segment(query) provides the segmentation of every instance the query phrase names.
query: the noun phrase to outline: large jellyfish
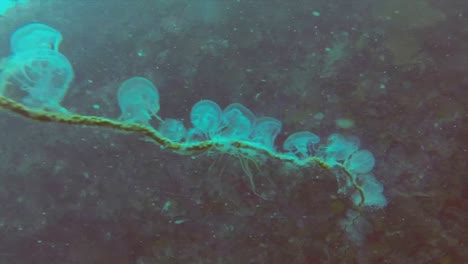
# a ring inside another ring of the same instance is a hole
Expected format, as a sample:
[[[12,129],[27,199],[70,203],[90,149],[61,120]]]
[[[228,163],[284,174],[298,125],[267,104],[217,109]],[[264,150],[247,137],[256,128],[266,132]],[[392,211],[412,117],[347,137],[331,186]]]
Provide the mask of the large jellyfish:
[[[62,111],[66,110],[60,104],[74,76],[73,70],[71,64],[65,56],[57,51],[50,49],[33,49],[14,54],[5,61],[4,69],[0,75],[0,92],[14,99],[22,99],[23,103],[31,107]]]
[[[12,53],[17,53],[33,49],[41,48],[51,49],[57,51],[62,40],[62,36],[60,32],[53,28],[47,25],[38,23],[32,23],[24,26],[20,28],[14,32],[10,39],[10,46]]]

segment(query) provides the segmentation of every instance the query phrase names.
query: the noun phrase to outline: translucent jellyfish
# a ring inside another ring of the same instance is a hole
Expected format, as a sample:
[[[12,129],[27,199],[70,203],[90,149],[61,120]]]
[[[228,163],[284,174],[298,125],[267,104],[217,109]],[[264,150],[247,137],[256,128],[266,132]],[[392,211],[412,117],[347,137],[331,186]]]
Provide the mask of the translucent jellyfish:
[[[121,111],[120,119],[125,121],[134,122],[146,125],[149,125],[149,122],[153,116],[161,120],[157,115],[160,108],[159,101],[159,94],[157,89],[152,82],[145,78],[141,77],[133,77],[122,83],[118,90],[118,101]]]
[[[262,117],[257,119],[254,125],[253,130],[250,136],[251,141],[260,143],[266,147],[273,149],[274,147],[274,142],[277,136],[280,132],[282,128],[282,122],[277,119],[269,117]]]
[[[373,168],[375,164],[375,160],[374,156],[370,151],[366,150],[359,150],[351,155],[349,159],[347,159],[344,165],[346,166],[348,170],[353,171],[351,172],[362,174],[370,172]]]
[[[211,138],[218,133],[221,125],[222,111],[218,104],[210,100],[201,100],[194,105],[191,110],[190,116],[191,122],[196,129],[204,134],[206,138]]]
[[[13,98],[19,97],[27,106],[56,110],[61,110],[65,111],[60,104],[72,80],[74,75],[72,67],[67,58],[62,54],[54,50],[48,49],[33,49],[12,55],[7,59],[3,70],[0,75],[0,86],[3,94]]]
[[[10,45],[12,53],[16,53],[21,52],[28,50],[40,48],[51,49],[57,51],[62,40],[62,36],[60,32],[53,28],[47,25],[38,23],[31,23],[20,28],[13,33],[10,39]]]
[[[237,103],[233,103],[226,107],[223,112],[223,120],[224,124],[223,127],[222,136],[227,137],[231,139],[248,139],[252,131],[256,118],[254,114],[247,108],[241,104]]]
[[[185,138],[187,132],[182,122],[178,120],[174,119],[165,119],[165,120],[161,122],[158,130],[163,136],[168,138],[174,141],[180,141]]]
[[[347,159],[355,152],[359,149],[360,141],[357,137],[351,136],[346,137],[339,134],[333,134],[328,137],[327,144],[325,148],[325,154],[328,159],[332,159],[338,161],[343,161]]]
[[[374,175],[370,174],[359,175],[358,179],[361,183],[361,189],[364,194],[365,198],[363,206],[377,208],[381,208],[385,207],[388,203],[386,198],[384,194],[384,188],[381,182],[376,179]],[[361,202],[361,195],[356,191],[352,196],[353,203],[358,206]]]
[[[311,132],[307,131],[300,131],[302,132],[297,132],[290,135],[286,140],[283,145],[283,149],[298,156],[299,158],[303,158],[308,157],[313,146],[313,145],[317,144],[320,140],[319,136]]]

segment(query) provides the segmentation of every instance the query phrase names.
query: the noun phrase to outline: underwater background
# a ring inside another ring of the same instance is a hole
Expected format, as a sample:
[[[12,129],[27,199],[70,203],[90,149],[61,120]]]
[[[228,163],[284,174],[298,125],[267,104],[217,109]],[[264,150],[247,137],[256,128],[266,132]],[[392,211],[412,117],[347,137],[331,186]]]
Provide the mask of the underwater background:
[[[19,28],[29,23],[44,23],[58,30],[64,36],[59,50],[70,60],[75,76],[61,104],[70,112],[116,119],[121,116],[116,91],[124,81],[137,75],[152,80],[159,90],[160,117],[180,119],[188,128],[192,105],[203,99],[213,100],[223,107],[235,102],[243,104],[258,116],[271,116],[281,121],[283,127],[274,144],[280,149],[287,137],[297,131],[313,131],[325,141],[328,135],[335,133],[359,137],[362,147],[371,151],[375,157],[374,176],[383,186],[387,205],[357,210],[348,193],[338,194],[339,183],[330,173],[312,168],[287,167],[279,161],[270,160],[259,166],[251,166],[256,188],[255,192],[238,157],[227,155],[182,155],[162,148],[138,134],[117,132],[111,129],[37,122],[0,109],[0,263],[402,263],[468,263],[468,115],[468,2],[464,0],[335,0],[331,1],[237,0],[76,0],[40,0],[20,1],[0,0],[0,58],[10,57],[10,36]],[[158,119],[150,122],[157,128]],[[0,71],[8,69],[0,63]]]

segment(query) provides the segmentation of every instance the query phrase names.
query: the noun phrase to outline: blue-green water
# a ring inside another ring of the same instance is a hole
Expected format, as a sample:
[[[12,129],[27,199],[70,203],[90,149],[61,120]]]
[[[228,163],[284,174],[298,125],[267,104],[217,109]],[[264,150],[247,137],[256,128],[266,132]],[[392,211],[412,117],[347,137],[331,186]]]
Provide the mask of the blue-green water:
[[[464,1],[398,0],[376,1],[182,0],[0,1],[0,94],[36,111],[104,117],[127,124],[134,123],[152,127],[184,147],[176,152],[139,133],[124,133],[115,128],[39,122],[17,115],[3,103],[0,113],[0,263],[414,263],[467,263],[468,182],[466,178],[468,141],[467,113],[468,97],[468,3]],[[202,151],[189,151],[189,145],[207,141],[215,145]],[[38,37],[38,32],[48,32],[46,37]]]

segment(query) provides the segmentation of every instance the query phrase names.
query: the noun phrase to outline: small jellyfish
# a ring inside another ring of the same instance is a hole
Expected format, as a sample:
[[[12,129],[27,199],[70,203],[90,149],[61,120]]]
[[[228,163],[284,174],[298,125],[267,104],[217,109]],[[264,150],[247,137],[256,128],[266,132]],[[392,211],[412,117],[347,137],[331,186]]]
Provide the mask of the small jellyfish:
[[[252,131],[256,118],[254,114],[247,108],[241,104],[237,103],[233,103],[226,107],[223,112],[223,120],[224,124],[223,127],[222,136],[232,139],[247,139],[250,135]]]
[[[174,119],[165,119],[160,123],[158,131],[165,137],[177,142],[180,141],[185,138],[187,132],[183,124],[180,120]]]
[[[60,32],[53,28],[47,25],[38,23],[32,23],[24,26],[16,30],[12,35],[10,39],[10,46],[12,53],[16,53],[38,48],[43,49],[51,49],[57,51],[62,40],[62,36]]]
[[[273,149],[275,140],[277,136],[280,132],[282,128],[282,122],[277,119],[269,117],[261,117],[256,120],[254,126],[253,130],[250,136],[251,141],[260,143],[266,147]]]
[[[152,82],[145,78],[141,77],[133,77],[122,83],[118,90],[118,101],[121,111],[120,119],[125,121],[138,123],[146,125],[149,125],[149,122],[153,116],[161,120],[157,114],[160,108],[159,101],[159,94],[157,89]]]
[[[194,105],[191,110],[190,116],[191,122],[196,129],[204,134],[206,138],[211,138],[216,135],[219,131],[221,124],[222,113],[221,109],[218,104],[210,100],[201,100]]]
[[[307,131],[300,131],[302,132],[297,132],[290,135],[286,140],[283,145],[283,149],[298,156],[300,158],[304,158],[310,156],[310,152],[313,145],[317,144],[320,140],[319,136],[311,132]]]
[[[74,76],[73,69],[67,58],[62,54],[57,51],[49,49],[31,49],[13,55],[6,59],[4,70],[0,73],[0,84],[6,91],[2,92],[13,98],[19,97],[27,106],[55,110],[64,110],[60,104]]]
[[[377,180],[375,176],[371,174],[362,174],[357,177],[360,183],[361,190],[363,193],[366,200],[362,201],[361,194],[357,191],[352,195],[352,200],[355,205],[360,205],[363,201],[363,206],[374,208],[382,208],[387,206],[388,202],[384,194],[384,188],[381,182]]]
[[[363,174],[368,173],[372,170],[375,164],[375,158],[373,154],[369,151],[367,150],[360,150],[356,152],[355,152],[346,160],[344,164],[347,169],[355,173]]]
[[[330,161],[334,160],[339,161],[343,161],[347,159],[355,152],[359,149],[360,141],[357,137],[351,136],[345,136],[338,134],[333,134],[328,137],[327,144],[325,147],[325,155]]]

